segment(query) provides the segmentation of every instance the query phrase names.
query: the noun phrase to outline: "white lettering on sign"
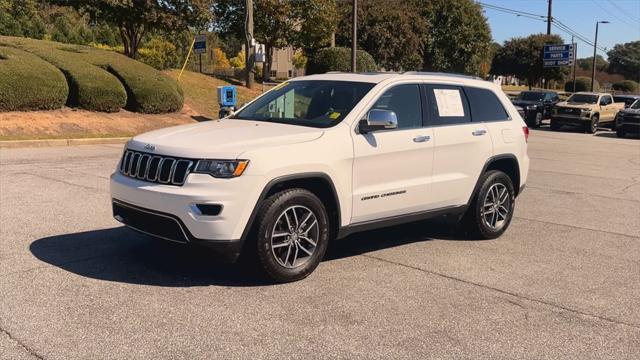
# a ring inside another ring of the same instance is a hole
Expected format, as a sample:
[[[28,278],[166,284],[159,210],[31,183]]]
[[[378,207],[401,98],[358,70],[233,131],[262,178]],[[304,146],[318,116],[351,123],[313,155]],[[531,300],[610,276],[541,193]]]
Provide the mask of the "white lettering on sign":
[[[460,91],[456,89],[433,89],[436,100],[439,114],[440,117],[464,117],[464,110],[461,97]]]

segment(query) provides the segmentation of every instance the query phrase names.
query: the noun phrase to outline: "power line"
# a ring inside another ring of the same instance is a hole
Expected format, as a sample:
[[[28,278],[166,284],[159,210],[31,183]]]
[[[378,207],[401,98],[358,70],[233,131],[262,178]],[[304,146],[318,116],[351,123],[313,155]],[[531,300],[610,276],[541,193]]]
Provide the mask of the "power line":
[[[490,4],[482,3],[484,2],[476,2],[480,5],[485,8],[509,14],[523,17],[544,22],[548,22],[546,21],[547,16],[539,14],[531,13]],[[562,31],[570,35],[573,35],[574,37],[590,46],[595,45],[587,37],[579,33],[563,23],[555,17],[552,17],[551,22],[553,26]],[[601,47],[597,47],[597,49],[603,52],[606,52],[606,49]]]
[[[613,1],[611,0],[607,0],[610,4],[634,22],[636,23],[640,22],[640,19],[637,19],[632,16],[626,11]]]
[[[614,17],[620,21],[630,26],[634,27],[634,26],[624,19],[623,19],[615,14],[611,11],[610,11],[605,7],[600,4],[594,0],[591,0],[594,4],[610,15]]]
[[[590,46],[594,46],[594,43],[590,41],[587,37],[577,32],[568,26],[563,23],[559,20],[559,19],[555,18],[551,21],[553,22],[555,27],[569,34],[574,36],[583,42]],[[597,49],[603,51],[601,52],[606,52],[606,49],[601,47],[597,47]]]
[[[518,10],[511,9],[495,5],[483,3],[479,1],[477,3],[482,6],[485,7],[493,8],[494,10],[509,11],[507,12],[517,13],[522,15],[526,15],[530,16],[544,19],[547,16],[538,14],[526,12]]]

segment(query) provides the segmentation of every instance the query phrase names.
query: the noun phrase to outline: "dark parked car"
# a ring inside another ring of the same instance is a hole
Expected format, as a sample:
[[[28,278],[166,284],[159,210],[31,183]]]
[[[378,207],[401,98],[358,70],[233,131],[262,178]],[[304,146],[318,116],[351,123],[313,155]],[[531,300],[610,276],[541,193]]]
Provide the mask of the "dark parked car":
[[[615,121],[615,127],[616,133],[618,137],[625,137],[629,133],[640,134],[640,100],[636,100],[632,105],[625,109],[618,112]]]
[[[514,105],[522,107],[525,111],[525,116],[524,118],[527,124],[531,127],[538,128],[541,124],[543,119],[549,119],[552,114],[552,110],[555,104],[559,102],[559,98],[557,93],[552,91],[524,91],[519,94],[517,98],[512,101]]]
[[[629,108],[636,100],[640,99],[640,95],[614,95],[613,98],[614,98],[614,102],[624,102],[625,104],[625,108]]]

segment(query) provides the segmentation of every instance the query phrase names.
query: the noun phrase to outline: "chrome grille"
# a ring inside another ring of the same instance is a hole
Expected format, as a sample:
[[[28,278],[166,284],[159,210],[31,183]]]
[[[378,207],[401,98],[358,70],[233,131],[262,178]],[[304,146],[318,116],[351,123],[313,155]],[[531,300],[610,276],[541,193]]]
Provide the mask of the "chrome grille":
[[[183,185],[194,164],[194,160],[176,158],[156,155],[129,150],[125,150],[120,165],[120,173],[129,177],[145,181],[178,186]]]
[[[581,112],[581,110],[580,109],[572,108],[559,108],[559,113],[566,114],[578,114],[578,116]]]

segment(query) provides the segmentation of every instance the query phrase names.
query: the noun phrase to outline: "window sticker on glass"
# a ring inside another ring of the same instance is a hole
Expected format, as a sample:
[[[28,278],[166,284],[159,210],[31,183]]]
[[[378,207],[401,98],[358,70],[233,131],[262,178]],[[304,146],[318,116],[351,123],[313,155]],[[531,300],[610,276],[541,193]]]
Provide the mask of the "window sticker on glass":
[[[334,119],[334,120],[340,117],[340,113],[338,112],[331,112],[333,113],[329,114],[329,118]]]
[[[459,90],[455,89],[433,89],[436,100],[439,114],[440,117],[464,117],[464,110],[461,95]]]

